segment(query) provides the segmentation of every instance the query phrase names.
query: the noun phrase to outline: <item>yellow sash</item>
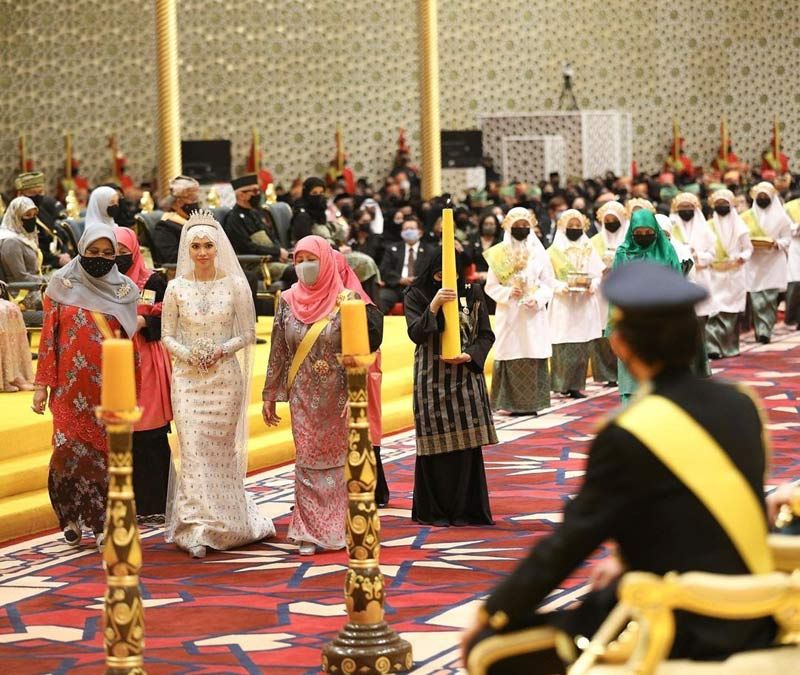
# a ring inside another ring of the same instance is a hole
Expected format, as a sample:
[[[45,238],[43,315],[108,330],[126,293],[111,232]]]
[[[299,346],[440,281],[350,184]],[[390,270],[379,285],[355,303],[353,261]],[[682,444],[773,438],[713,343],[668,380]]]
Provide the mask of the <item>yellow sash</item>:
[[[590,242],[594,247],[601,259],[606,255],[606,251],[608,247],[607,242],[602,232],[598,232],[590,238]]]
[[[568,274],[576,271],[574,267],[567,257],[564,251],[554,246],[550,246],[547,251],[551,261],[556,279],[560,281],[566,281]]]
[[[729,256],[728,252],[724,247],[721,241],[720,235],[715,222],[713,219],[707,221],[708,224],[715,236],[715,262],[724,262],[729,260]]]
[[[678,223],[673,223],[672,229],[672,233],[675,239],[681,244],[687,244],[686,235],[682,224]]]
[[[111,339],[115,337],[106,318],[100,311],[89,311],[104,339]]]
[[[650,450],[705,506],[729,537],[752,574],[765,574],[774,571],[772,557],[767,544],[767,526],[765,514],[755,494],[740,472],[708,432],[678,406],[662,396],[650,395],[641,399],[619,415],[614,422],[632,434]]]
[[[766,237],[768,236],[762,228],[753,210],[751,209],[740,215],[748,228],[750,238],[759,237]]]
[[[795,199],[785,204],[785,210],[789,216],[793,223],[800,223],[800,199]]]
[[[303,337],[293,358],[290,367],[288,375],[288,388],[291,389],[298,373],[300,366],[308,355],[316,341],[335,315],[339,310],[338,304],[332,315],[327,316],[315,322]]]

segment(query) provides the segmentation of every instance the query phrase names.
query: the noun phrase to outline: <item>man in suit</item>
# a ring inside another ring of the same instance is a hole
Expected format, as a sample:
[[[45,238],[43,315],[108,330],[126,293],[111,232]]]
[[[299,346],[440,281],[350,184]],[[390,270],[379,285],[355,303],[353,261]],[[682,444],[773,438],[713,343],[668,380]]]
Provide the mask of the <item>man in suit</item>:
[[[403,292],[414,281],[415,272],[426,258],[432,245],[421,243],[422,229],[420,222],[416,216],[406,216],[402,225],[401,232],[402,244],[395,244],[389,245],[384,254],[380,267],[381,277],[384,284],[380,292],[381,308],[384,314],[388,314],[397,302],[401,302],[403,298]]]
[[[591,446],[584,482],[577,496],[566,506],[562,524],[534,547],[514,572],[495,588],[462,638],[464,653],[470,674],[561,673],[574,654],[578,636],[591,637],[616,603],[616,581],[588,593],[578,608],[537,614],[536,606],[605,541],[615,542],[623,568],[656,573],[699,571],[726,574],[764,573],[771,571],[762,483],[766,464],[764,433],[758,404],[747,391],[714,380],[700,379],[689,372],[699,334],[694,307],[707,293],[670,269],[653,263],[635,262],[611,272],[602,290],[615,309],[611,347],[641,385],[636,398],[601,429]],[[735,651],[768,647],[776,634],[773,620],[731,621],[680,614],[671,658],[723,659]]]

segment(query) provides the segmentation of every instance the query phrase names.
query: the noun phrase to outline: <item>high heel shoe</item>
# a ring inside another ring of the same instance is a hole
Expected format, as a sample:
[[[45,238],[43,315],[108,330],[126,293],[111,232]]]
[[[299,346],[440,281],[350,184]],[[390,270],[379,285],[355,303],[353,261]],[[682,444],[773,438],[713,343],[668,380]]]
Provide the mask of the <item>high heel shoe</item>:
[[[201,559],[206,556],[206,547],[201,545],[191,547],[188,551],[191,558]]]

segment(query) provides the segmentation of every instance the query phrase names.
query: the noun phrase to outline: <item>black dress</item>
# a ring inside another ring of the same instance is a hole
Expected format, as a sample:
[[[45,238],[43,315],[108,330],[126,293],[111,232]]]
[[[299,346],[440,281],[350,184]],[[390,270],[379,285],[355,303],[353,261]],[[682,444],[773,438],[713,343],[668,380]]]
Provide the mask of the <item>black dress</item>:
[[[440,360],[440,335],[444,328],[443,311],[433,315],[429,310],[431,298],[419,287],[411,287],[405,297],[405,312],[409,337],[416,343],[414,371],[414,396],[413,403],[417,441],[412,517],[415,522],[440,526],[457,525],[492,525],[492,519],[481,446],[497,443],[483,372],[486,357],[494,341],[484,296],[479,286],[468,286],[459,300],[463,351],[473,357],[469,363],[457,365],[447,364]]]

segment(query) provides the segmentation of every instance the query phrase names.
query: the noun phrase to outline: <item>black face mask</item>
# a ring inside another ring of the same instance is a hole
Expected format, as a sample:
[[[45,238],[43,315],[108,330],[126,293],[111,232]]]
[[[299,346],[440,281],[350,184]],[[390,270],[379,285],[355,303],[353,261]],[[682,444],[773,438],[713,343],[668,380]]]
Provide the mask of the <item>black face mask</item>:
[[[510,231],[513,238],[519,241],[524,241],[529,236],[530,232],[530,228],[512,227]]]
[[[107,214],[115,221],[120,214],[120,204],[114,204],[108,206],[106,210]]]
[[[37,207],[37,208],[41,206],[44,200],[44,195],[40,194],[38,194],[30,197],[30,198]]]
[[[180,207],[183,212],[188,216],[192,214],[191,213],[200,209],[200,206],[198,202],[192,202],[184,204]]]
[[[719,204],[714,206],[714,210],[718,215],[723,216],[730,214],[730,204]]]
[[[249,197],[248,201],[251,207],[255,209],[261,207],[261,193],[257,193]]]
[[[634,242],[641,248],[648,248],[655,241],[656,237],[656,233],[653,232],[649,232],[645,234],[634,234],[633,237]]]
[[[326,200],[324,195],[309,195],[306,199],[306,203],[309,209],[315,212],[323,212],[326,207]]]
[[[492,226],[486,226],[481,229],[481,234],[486,237],[494,237],[496,233],[496,227]]]
[[[93,277],[98,278],[102,277],[109,273],[114,266],[116,261],[114,258],[92,257],[87,257],[81,254],[79,261],[84,270]]]
[[[738,184],[732,183],[726,186],[728,190],[729,190],[735,194],[738,190],[739,188]]]
[[[31,233],[35,231],[36,227],[36,217],[31,218],[22,218],[22,227],[26,232]]]
[[[339,210],[341,214],[344,218],[348,220],[352,219],[354,211],[353,206],[348,203],[342,205]]]
[[[604,223],[604,226],[607,231],[613,233],[619,230],[621,226],[620,220],[612,220]]]
[[[371,231],[371,223],[363,223],[358,226],[359,231],[365,233],[370,233]]]
[[[567,228],[565,231],[567,238],[571,241],[576,241],[580,239],[583,234],[583,230],[574,228]]]
[[[760,208],[764,209],[768,208],[772,201],[769,197],[765,196],[757,196],[756,203]]]
[[[678,210],[679,217],[685,222],[689,222],[694,216],[694,211],[687,209]]]
[[[125,274],[131,268],[133,261],[133,254],[118,254],[116,257],[116,261],[117,267],[120,273]]]

